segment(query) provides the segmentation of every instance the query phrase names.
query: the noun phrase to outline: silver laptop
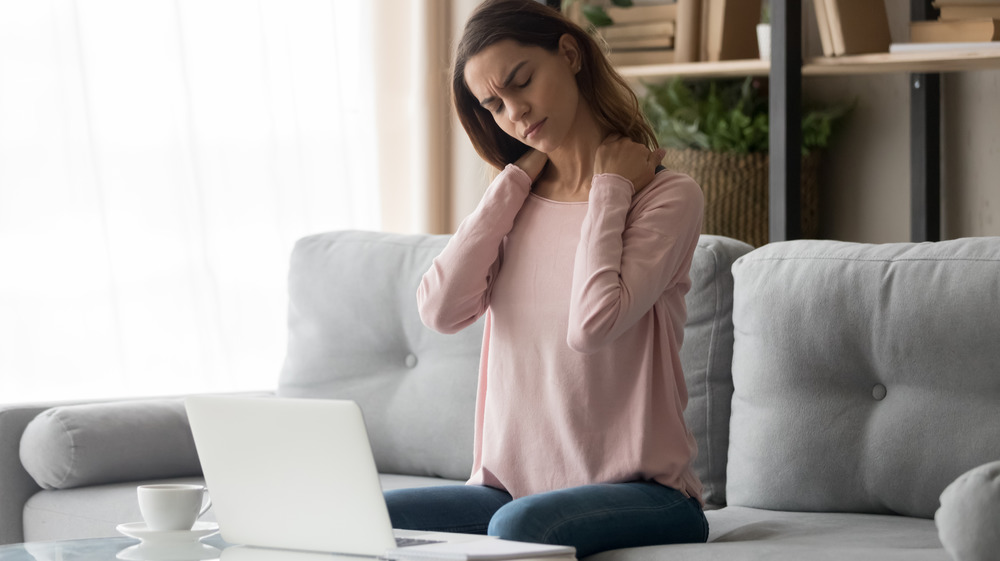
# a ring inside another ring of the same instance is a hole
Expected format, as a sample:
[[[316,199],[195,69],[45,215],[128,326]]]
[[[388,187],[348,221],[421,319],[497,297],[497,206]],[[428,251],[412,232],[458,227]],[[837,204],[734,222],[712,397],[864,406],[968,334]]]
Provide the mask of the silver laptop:
[[[186,399],[187,413],[222,538],[229,543],[261,547],[369,556],[398,557],[397,537],[424,539],[439,543],[406,547],[406,555],[466,552],[465,558],[485,558],[499,546],[508,549],[514,544],[476,535],[404,531],[392,529],[360,407],[351,401],[229,396],[196,396]],[[523,543],[524,553],[532,556],[573,555],[572,548]]]

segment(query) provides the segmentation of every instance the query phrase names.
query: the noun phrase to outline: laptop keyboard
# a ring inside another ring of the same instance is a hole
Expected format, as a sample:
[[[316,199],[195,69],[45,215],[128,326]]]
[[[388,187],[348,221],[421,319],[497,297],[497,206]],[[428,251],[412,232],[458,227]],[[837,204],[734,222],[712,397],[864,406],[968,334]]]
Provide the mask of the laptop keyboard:
[[[413,538],[409,538],[397,537],[396,540],[397,547],[406,547],[439,543],[444,543],[439,540],[432,540]]]

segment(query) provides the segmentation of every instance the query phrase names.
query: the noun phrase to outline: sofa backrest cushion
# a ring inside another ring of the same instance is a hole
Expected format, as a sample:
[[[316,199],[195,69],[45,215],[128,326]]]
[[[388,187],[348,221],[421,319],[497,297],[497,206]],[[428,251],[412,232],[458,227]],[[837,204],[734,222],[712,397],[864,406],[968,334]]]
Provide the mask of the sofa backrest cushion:
[[[287,351],[277,390],[278,397],[336,398],[356,400],[364,413],[376,462],[380,472],[466,479],[471,471],[475,396],[484,320],[454,335],[442,335],[424,327],[417,313],[416,291],[422,276],[448,241],[448,236],[412,235],[354,231],[316,234],[299,240],[292,253],[289,275],[289,299]]]
[[[377,465],[382,472],[465,479],[471,474],[475,396],[483,330],[482,320],[455,335],[440,335],[423,326],[417,314],[415,294],[421,278],[448,241],[448,236],[410,235],[351,231],[319,234],[299,240],[293,253],[289,277],[289,315],[288,348],[278,390],[278,396],[354,399],[364,410]],[[702,236],[696,250],[691,271],[692,287],[687,297],[688,317],[681,357],[688,383],[689,405],[684,415],[701,448],[694,468],[705,484],[705,501],[721,505],[725,503],[725,461],[728,445],[729,402],[732,392],[730,369],[732,346],[732,261],[753,248],[741,242],[717,236]]]
[[[733,396],[727,495],[729,504],[775,510],[889,513],[931,518],[943,489],[959,475],[979,464],[1000,458],[1000,288],[1000,238],[971,238],[936,243],[871,245],[826,241],[800,241],[769,244],[739,259],[735,266]]]
[[[732,319],[733,299],[733,280],[731,269],[733,261],[753,249],[749,244],[721,236],[702,235],[696,248],[690,274],[692,285],[686,297],[687,315],[681,357],[688,393],[688,404],[684,414],[689,429],[695,435],[699,450],[693,466],[704,486],[703,499],[708,504],[721,506],[726,504],[726,476],[729,439],[730,406],[733,390],[731,368],[734,336]]]

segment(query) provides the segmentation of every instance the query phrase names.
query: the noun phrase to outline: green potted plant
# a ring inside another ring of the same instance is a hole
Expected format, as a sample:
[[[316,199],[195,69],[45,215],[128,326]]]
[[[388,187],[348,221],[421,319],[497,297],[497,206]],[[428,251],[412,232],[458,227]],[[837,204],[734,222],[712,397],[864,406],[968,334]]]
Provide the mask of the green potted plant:
[[[668,150],[664,163],[668,168],[691,175],[704,189],[706,202],[704,232],[742,239],[757,247],[768,242],[768,219],[769,125],[766,80],[751,77],[745,79],[696,81],[672,80],[658,84],[646,84],[641,100],[643,111],[653,127],[660,145]],[[817,237],[819,228],[818,209],[818,176],[821,151],[828,146],[837,124],[848,114],[854,104],[847,103],[828,107],[804,107],[802,114],[802,228],[804,237]]]

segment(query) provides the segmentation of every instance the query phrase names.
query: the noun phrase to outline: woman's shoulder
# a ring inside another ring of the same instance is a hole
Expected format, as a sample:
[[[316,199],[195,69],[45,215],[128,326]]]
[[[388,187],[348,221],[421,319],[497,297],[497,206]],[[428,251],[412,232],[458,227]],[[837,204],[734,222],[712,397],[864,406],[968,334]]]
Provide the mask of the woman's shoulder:
[[[695,180],[686,174],[664,168],[660,166],[650,183],[635,196],[633,202],[633,209],[659,207],[665,204],[694,204],[702,207],[704,203],[702,189]]]

